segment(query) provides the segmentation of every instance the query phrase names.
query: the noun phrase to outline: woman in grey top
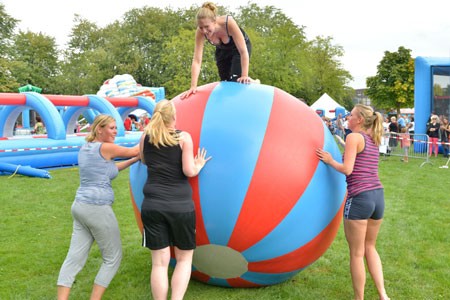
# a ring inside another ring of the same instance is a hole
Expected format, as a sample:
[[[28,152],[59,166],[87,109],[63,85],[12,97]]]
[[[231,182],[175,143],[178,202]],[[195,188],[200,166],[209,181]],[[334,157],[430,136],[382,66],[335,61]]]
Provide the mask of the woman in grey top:
[[[114,144],[117,129],[115,119],[108,115],[99,115],[94,120],[90,134],[86,138],[87,143],[81,147],[78,156],[80,183],[71,210],[73,218],[73,231],[69,251],[60,271],[57,283],[58,287],[58,300],[69,299],[70,290],[77,274],[80,272],[87,260],[91,246],[95,240],[102,254],[103,262],[95,279],[90,300],[100,299],[119,268],[122,256],[122,248],[118,223],[112,208],[114,200],[114,194],[110,181],[117,176],[118,172],[126,168],[139,159],[139,145],[131,148]],[[130,159],[116,163],[114,159],[119,157]]]

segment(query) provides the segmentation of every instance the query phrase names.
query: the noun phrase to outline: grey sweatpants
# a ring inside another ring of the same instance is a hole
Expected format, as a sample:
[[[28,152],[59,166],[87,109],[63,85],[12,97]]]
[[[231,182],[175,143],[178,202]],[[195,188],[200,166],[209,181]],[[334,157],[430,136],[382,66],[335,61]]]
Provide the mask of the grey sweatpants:
[[[107,287],[116,273],[120,265],[122,257],[122,248],[119,228],[117,220],[111,206],[109,205],[94,205],[82,203],[74,201],[71,210],[73,218],[73,232],[69,250],[66,258],[61,268],[58,279],[57,285],[71,287],[77,274],[81,271],[87,260],[91,246],[95,239],[102,254],[103,262],[95,279],[95,284]]]

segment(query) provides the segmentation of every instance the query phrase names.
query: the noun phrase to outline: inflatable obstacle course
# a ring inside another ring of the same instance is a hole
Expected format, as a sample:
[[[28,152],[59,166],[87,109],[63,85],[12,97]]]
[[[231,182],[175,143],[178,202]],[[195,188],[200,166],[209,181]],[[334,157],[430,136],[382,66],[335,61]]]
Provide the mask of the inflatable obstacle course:
[[[145,88],[151,97],[147,96],[129,96],[103,97],[96,95],[73,96],[69,95],[50,95],[40,94],[33,90],[33,86],[25,86],[22,93],[0,93],[0,162],[19,166],[28,166],[32,168],[50,168],[76,165],[79,148],[85,143],[85,133],[76,133],[80,115],[84,116],[88,123],[92,122],[96,115],[100,113],[108,114],[115,117],[118,131],[115,143],[125,146],[133,147],[139,140],[141,132],[129,132],[125,130],[123,123],[127,116],[133,111],[138,109],[147,112],[151,116],[156,102],[164,98],[165,94],[163,87],[155,88]],[[17,121],[22,114],[28,113],[32,109],[41,117],[46,129],[47,135],[29,135],[30,129],[16,127]]]

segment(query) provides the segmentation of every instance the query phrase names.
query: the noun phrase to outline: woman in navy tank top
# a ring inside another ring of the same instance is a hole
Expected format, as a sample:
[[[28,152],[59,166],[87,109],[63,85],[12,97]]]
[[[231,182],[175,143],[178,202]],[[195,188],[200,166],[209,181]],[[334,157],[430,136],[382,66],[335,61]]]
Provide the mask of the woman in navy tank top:
[[[245,31],[240,28],[234,18],[228,15],[222,16],[217,16],[217,7],[212,2],[205,2],[197,13],[197,25],[194,54],[191,70],[191,85],[190,89],[181,95],[182,99],[196,93],[199,74],[201,68],[204,44],[206,40],[211,44],[216,47],[215,55],[215,59],[221,81],[235,81],[246,84],[251,83],[259,83],[259,80],[254,80],[249,77],[249,63],[251,52],[251,42]]]

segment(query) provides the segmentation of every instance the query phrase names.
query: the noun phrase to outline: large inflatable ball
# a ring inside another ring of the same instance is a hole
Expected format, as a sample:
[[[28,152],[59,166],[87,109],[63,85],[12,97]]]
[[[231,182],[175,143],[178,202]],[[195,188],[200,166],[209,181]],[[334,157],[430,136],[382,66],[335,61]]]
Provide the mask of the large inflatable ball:
[[[314,262],[325,252],[332,242],[340,225],[346,189],[344,176],[318,160],[314,151],[320,147],[330,152],[336,160],[341,161],[341,154],[333,137],[316,112],[293,96],[275,87],[259,84],[248,85],[230,82],[208,84],[199,88],[196,94],[182,101],[179,97],[173,99],[177,109],[177,128],[188,132],[192,135],[195,152],[198,147],[205,147],[212,158],[198,176],[190,179],[197,215],[197,247],[194,253],[192,277],[208,284],[229,287],[252,287],[273,285],[287,280]],[[142,187],[146,179],[145,165],[134,164],[130,172],[130,182],[137,221],[142,231],[139,211],[143,198]]]

